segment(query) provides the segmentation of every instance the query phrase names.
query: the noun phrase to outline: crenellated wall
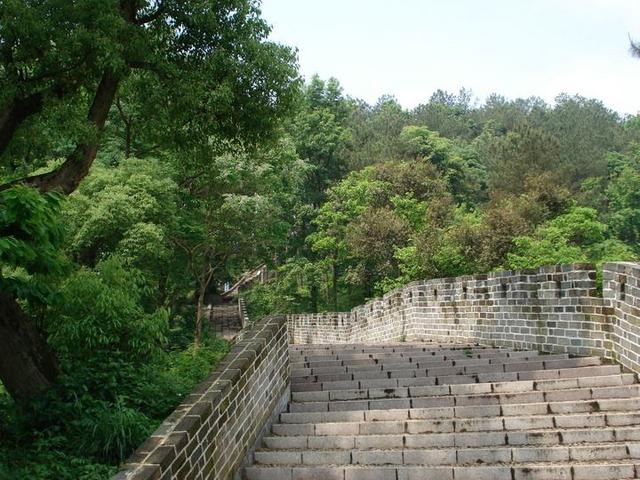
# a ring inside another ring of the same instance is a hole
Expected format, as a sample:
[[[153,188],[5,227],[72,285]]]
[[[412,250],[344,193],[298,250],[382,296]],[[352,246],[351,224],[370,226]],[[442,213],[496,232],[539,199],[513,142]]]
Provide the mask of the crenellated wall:
[[[567,352],[582,355],[598,355],[614,358],[625,358],[626,364],[640,366],[640,358],[632,352],[640,353],[638,321],[640,265],[635,264],[611,263],[604,266],[604,298],[598,296],[595,267],[589,264],[555,265],[526,270],[494,272],[487,274],[428,280],[414,282],[344,313],[305,314],[288,316],[290,340],[294,343],[357,343],[395,341],[437,341],[476,342],[488,345]]]

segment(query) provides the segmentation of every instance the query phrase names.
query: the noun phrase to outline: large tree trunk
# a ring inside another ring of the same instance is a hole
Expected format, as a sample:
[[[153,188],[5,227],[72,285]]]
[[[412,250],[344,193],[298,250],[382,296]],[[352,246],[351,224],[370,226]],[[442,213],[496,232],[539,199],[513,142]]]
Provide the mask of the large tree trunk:
[[[337,312],[338,308],[338,268],[337,259],[334,258],[332,262],[332,270],[331,275],[332,273],[331,294],[331,304],[333,312]]]
[[[50,172],[25,178],[21,182],[35,187],[44,192],[55,190],[68,194],[73,192],[78,186],[80,182],[88,173],[97,153],[100,133],[103,131],[106,120],[114,100],[120,80],[118,76],[110,72],[104,72],[88,115],[88,119],[96,129],[96,136],[90,141],[79,144],[60,167]]]
[[[194,340],[194,346],[196,349],[200,347],[202,336],[202,327],[204,300],[205,295],[206,291],[206,286],[201,285],[197,300],[196,317],[195,329]]]
[[[56,358],[32,320],[24,313],[20,306],[10,294],[0,290],[0,376],[4,386],[12,397],[17,400],[33,398],[53,385],[58,373],[58,366]]]

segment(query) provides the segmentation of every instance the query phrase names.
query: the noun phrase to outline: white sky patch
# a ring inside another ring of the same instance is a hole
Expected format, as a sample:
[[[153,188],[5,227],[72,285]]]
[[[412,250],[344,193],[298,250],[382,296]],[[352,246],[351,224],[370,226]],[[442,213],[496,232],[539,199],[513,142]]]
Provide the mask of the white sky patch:
[[[629,55],[629,35],[640,40],[640,0],[432,0],[322,0],[264,0],[263,15],[274,27],[272,39],[299,48],[301,72],[308,77],[315,73],[324,78],[335,76],[342,84],[346,93],[373,103],[383,94],[393,94],[407,109],[427,101],[436,88],[455,92],[461,87],[470,88],[481,100],[491,93],[499,93],[510,98],[537,96],[551,102],[556,95],[563,92],[597,98],[622,114],[640,113],[640,60]]]

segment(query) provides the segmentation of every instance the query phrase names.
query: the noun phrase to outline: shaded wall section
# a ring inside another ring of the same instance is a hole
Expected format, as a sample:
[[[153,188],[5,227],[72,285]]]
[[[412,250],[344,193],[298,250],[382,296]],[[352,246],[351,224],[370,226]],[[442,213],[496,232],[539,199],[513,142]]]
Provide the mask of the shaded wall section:
[[[182,403],[135,453],[114,480],[183,479],[210,479],[223,480],[232,478],[247,453],[254,445],[262,428],[284,397],[289,395],[290,372],[287,327],[285,317],[267,317],[254,326],[243,331],[229,353],[210,376],[190,395]]]

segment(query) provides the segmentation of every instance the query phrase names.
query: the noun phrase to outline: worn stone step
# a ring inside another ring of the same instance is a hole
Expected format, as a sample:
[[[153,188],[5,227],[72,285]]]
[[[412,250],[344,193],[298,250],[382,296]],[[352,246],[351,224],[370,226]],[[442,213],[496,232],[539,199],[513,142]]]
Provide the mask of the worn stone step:
[[[551,355],[522,350],[441,343],[424,344],[293,346],[289,349],[292,369],[291,401],[254,453],[255,465],[244,470],[246,480],[336,480],[523,480],[527,479],[618,480],[639,477],[636,463],[640,466],[640,387],[635,374],[623,373],[621,367],[594,357],[574,357],[561,353]]]
[[[482,346],[452,347],[447,348],[417,347],[397,347],[391,348],[369,349],[365,348],[361,349],[302,350],[297,351],[289,349],[290,357],[294,360],[298,358],[303,358],[318,357],[320,360],[338,356],[352,357],[357,356],[367,357],[381,355],[379,356],[396,355],[440,355],[457,354],[471,356],[476,353],[482,353],[498,355],[503,354],[511,354],[516,356],[525,352],[539,352],[536,350],[521,350],[510,348],[494,348]],[[540,352],[540,355],[546,355],[546,353]]]
[[[320,448],[289,450],[281,449],[259,450],[254,453],[255,464],[280,465],[329,465],[333,464],[354,465],[460,465],[538,462],[542,463],[553,462],[620,460],[629,460],[640,459],[640,443],[618,442],[594,443],[579,445],[529,446],[511,446],[487,448],[454,448],[446,446],[438,448],[429,448],[422,445],[415,446],[390,443],[384,447],[361,449],[357,447],[350,449],[326,449]]]
[[[431,395],[436,387],[409,387],[407,398],[384,398],[353,400],[341,400],[310,402],[290,402],[288,406],[288,412],[319,412],[365,410],[426,408],[431,407],[446,407],[484,405],[497,405],[520,404],[583,400],[598,400],[603,399],[640,397],[640,384],[608,387],[565,389],[560,390],[505,393],[490,393],[447,395]]]
[[[584,357],[580,358],[557,359],[545,361],[541,360],[512,363],[503,363],[453,366],[447,365],[431,366],[422,369],[418,364],[410,364],[398,369],[388,369],[341,372],[333,373],[292,377],[292,383],[309,383],[341,381],[394,378],[435,377],[461,375],[470,375],[484,373],[494,374],[511,373],[522,373],[530,371],[550,370],[598,366],[602,365],[602,360],[598,357]]]
[[[469,432],[386,434],[377,433],[353,435],[318,435],[268,436],[264,438],[263,448],[274,450],[301,450],[312,449],[325,450],[340,449],[349,450],[356,449],[361,450],[399,448],[469,448],[474,447],[479,448],[511,446],[520,446],[532,444],[551,446],[585,444],[603,442],[640,441],[640,428],[606,428],[584,424],[586,428],[535,430],[521,430]],[[405,427],[409,430],[420,430],[419,425]],[[591,432],[591,428],[600,428],[598,432]]]
[[[425,360],[431,359],[442,358],[474,359],[481,358],[503,358],[542,357],[546,356],[534,351],[497,351],[482,349],[468,350],[415,351],[394,352],[343,354],[311,355],[290,357],[291,364],[308,363],[322,363],[332,361],[342,361],[346,363],[368,360],[382,361],[396,359],[409,359],[413,358]]]
[[[640,409],[640,397],[620,398],[592,400],[539,402],[493,405],[442,406],[412,408],[357,410],[345,411],[305,412],[286,412],[280,414],[280,423],[310,423],[333,422],[347,422],[424,419],[468,418],[487,417],[500,417],[530,415],[585,413],[623,411],[627,412]]]
[[[554,360],[565,360],[570,357],[566,354],[555,354],[542,357],[531,356],[523,357],[499,357],[479,358],[433,357],[407,358],[403,360],[397,358],[381,361],[373,360],[369,363],[361,364],[349,364],[343,360],[341,365],[299,368],[292,364],[292,378],[303,377],[314,375],[337,374],[364,372],[371,372],[406,369],[446,367],[460,367],[485,366],[499,364],[513,364],[536,360],[541,362],[543,357],[546,362]]]
[[[545,435],[555,436],[562,429],[566,430],[589,431],[597,429],[597,435],[601,435],[603,439],[597,441],[606,441],[610,438],[620,440],[636,440],[635,435],[640,434],[635,429],[640,426],[640,412],[624,412],[620,413],[592,413],[548,415],[523,415],[507,417],[491,417],[469,418],[390,420],[374,422],[357,421],[345,422],[295,423],[277,423],[272,426],[272,435],[292,437],[301,436],[346,436],[373,435],[416,435],[485,433],[493,432],[501,443],[505,441],[504,432],[546,431]],[[478,437],[478,441],[483,441],[483,437]],[[615,429],[622,429],[616,433]]]
[[[633,461],[595,462],[573,462],[560,464],[522,463],[508,465],[478,466],[359,466],[346,465],[324,466],[279,466],[258,466],[246,467],[244,471],[244,480],[455,480],[622,480],[638,478],[639,470]]]
[[[293,354],[307,355],[312,354],[320,355],[338,353],[374,353],[397,352],[412,350],[432,351],[455,350],[470,350],[468,349],[499,351],[515,349],[503,347],[498,348],[476,344],[459,344],[455,343],[447,344],[442,344],[426,342],[420,342],[416,343],[388,343],[372,345],[362,344],[299,345],[293,344],[289,344],[289,351]]]
[[[593,387],[608,387],[630,385],[636,382],[636,375],[628,373],[613,375],[532,381],[534,380],[496,383],[479,383],[452,385],[441,385],[386,388],[374,388],[359,390],[332,390],[305,392],[292,392],[292,402],[306,402],[354,400],[390,398],[403,398],[413,396],[427,396],[472,394],[509,393],[539,391],[552,391],[566,389]]]
[[[361,349],[372,350],[402,348],[409,347],[432,348],[456,348],[479,347],[483,348],[496,349],[501,347],[494,347],[486,346],[471,342],[442,342],[426,340],[422,341],[408,342],[389,341],[382,343],[361,343],[356,342],[352,343],[311,344],[299,344],[293,343],[289,345],[290,350],[301,350],[305,351],[312,350],[356,350]]]
[[[471,360],[475,359],[510,358],[514,359],[519,358],[545,358],[549,356],[541,354],[535,351],[499,351],[481,349],[477,350],[459,351],[454,350],[446,351],[413,351],[373,354],[366,354],[344,355],[339,354],[333,355],[290,356],[290,362],[297,368],[303,366],[327,366],[347,364],[358,365],[358,364],[365,365],[370,363],[379,362],[396,359],[411,359],[425,361],[439,359],[458,359],[462,360],[467,359]]]
[[[615,375],[621,373],[621,365],[599,365],[599,366],[538,370],[519,372],[491,373],[480,373],[468,375],[425,376],[417,377],[399,377],[379,379],[343,380],[337,381],[315,382],[300,382],[291,384],[291,392],[334,390],[360,390],[372,388],[392,388],[413,386],[445,385],[479,383],[497,383],[530,380],[542,380],[568,378],[577,378],[585,376],[592,376]]]

